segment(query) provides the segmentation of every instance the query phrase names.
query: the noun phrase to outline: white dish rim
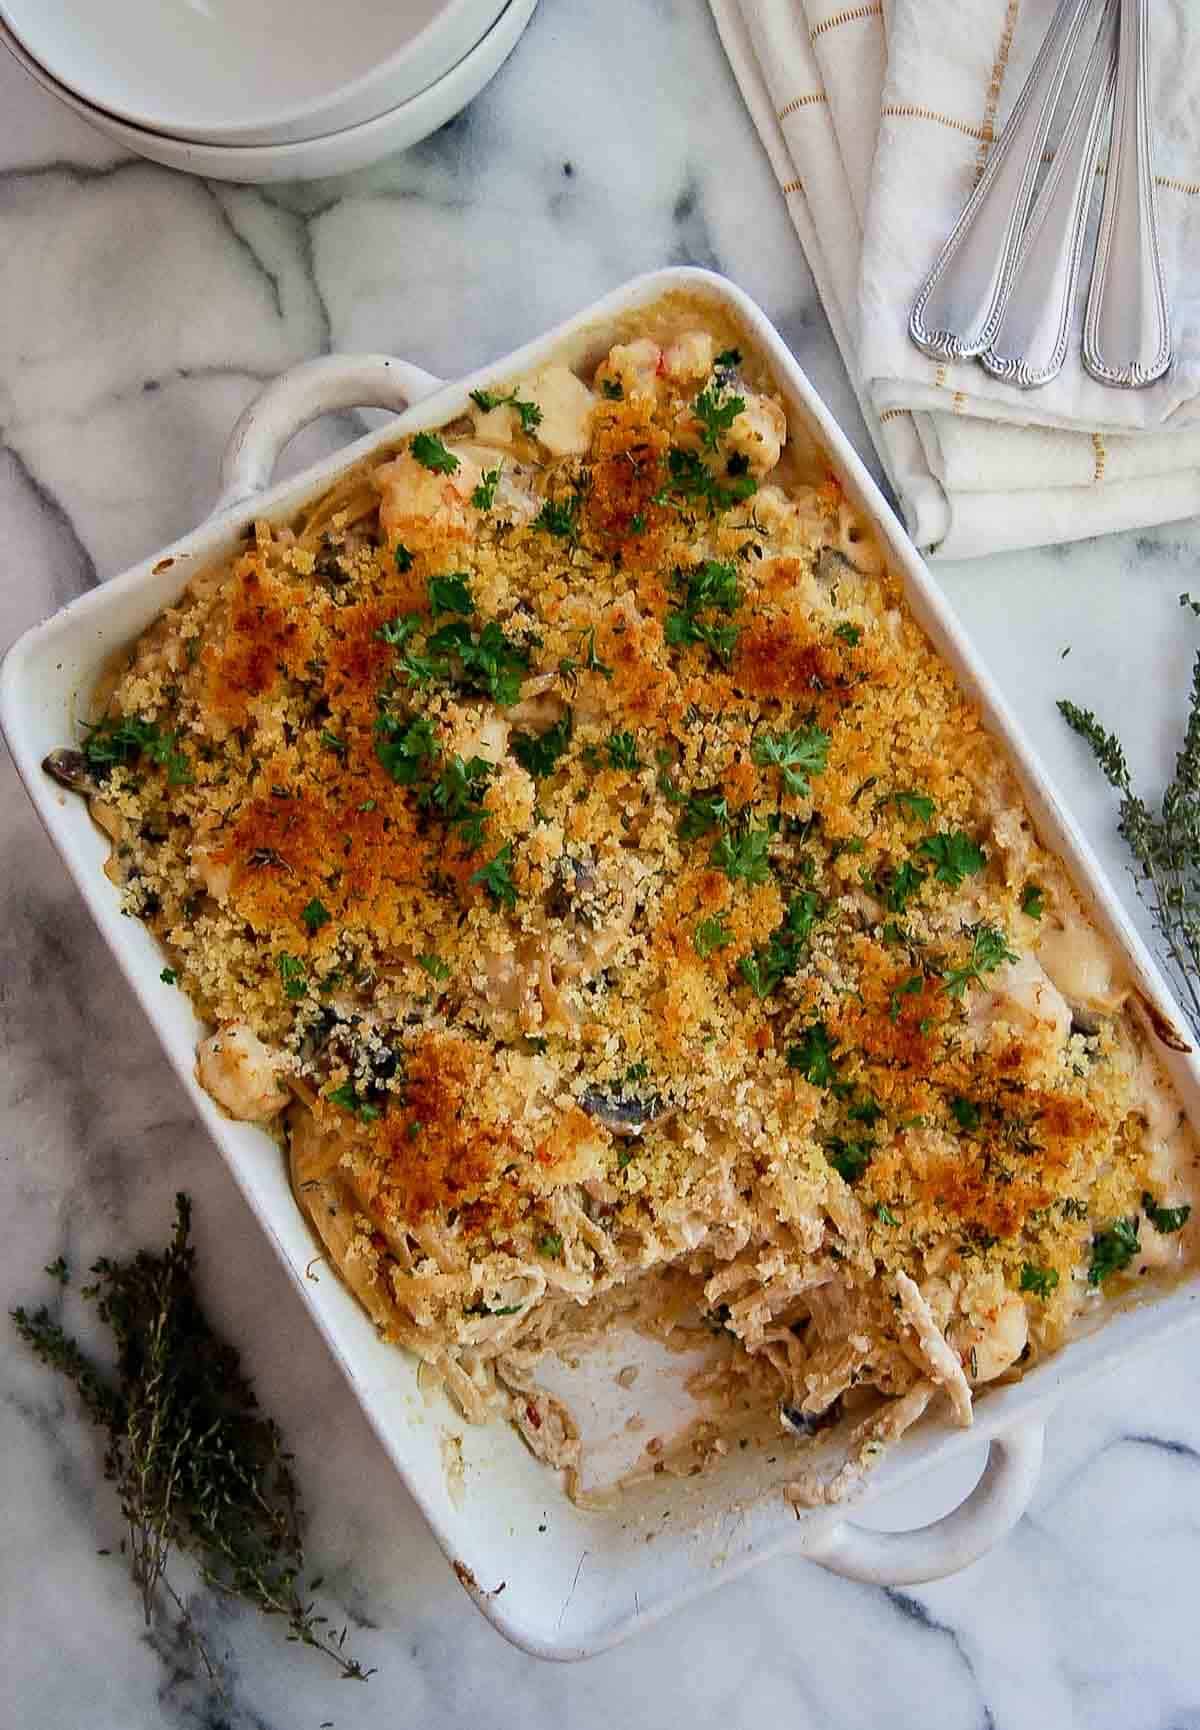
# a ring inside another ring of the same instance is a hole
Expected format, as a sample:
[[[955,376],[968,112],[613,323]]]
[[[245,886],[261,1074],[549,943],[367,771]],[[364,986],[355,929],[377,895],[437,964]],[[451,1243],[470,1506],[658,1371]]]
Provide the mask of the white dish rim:
[[[300,142],[366,122],[424,92],[463,59],[489,32],[504,8],[505,0],[440,0],[440,8],[407,44],[365,70],[313,100],[226,120],[140,110],[117,95],[110,101],[103,90],[87,88],[55,48],[54,38],[36,39],[14,0],[0,0],[0,22],[55,83],[87,106],[139,130],[198,144],[250,147]]]
[[[1065,1393],[1200,1319],[1200,1276],[1112,1316],[1104,1327],[980,1402],[974,1431],[930,1423],[911,1433],[869,1483],[860,1505],[984,1439],[1013,1457],[1006,1505],[974,1499],[932,1529],[876,1541],[866,1564],[845,1539],[861,1530],[838,1511],[791,1515],[775,1490],[752,1486],[730,1498],[724,1480],[657,1480],[641,1499],[602,1517],[552,1507],[563,1528],[552,1544],[518,1530],[518,1521],[558,1494],[535,1462],[531,1481],[517,1451],[494,1429],[461,1434],[475,1497],[466,1513],[451,1505],[430,1418],[415,1397],[411,1361],[375,1340],[369,1323],[337,1283],[306,1284],[306,1254],[313,1248],[279,1169],[278,1149],[263,1133],[224,1119],[191,1076],[197,1023],[157,982],[161,954],[141,925],[121,918],[114,893],[98,869],[106,849],[80,804],[55,790],[39,768],[44,749],[63,740],[64,717],[110,651],[152,618],[202,565],[216,559],[255,516],[290,513],[348,468],[422,425],[436,425],[466,409],[469,389],[505,382],[676,289],[702,293],[731,310],[770,365],[791,412],[817,431],[842,482],[876,526],[919,618],[1009,751],[1042,834],[1061,852],[1101,927],[1124,954],[1136,984],[1167,1022],[1183,1025],[1157,968],[911,542],[768,319],[738,288],[709,272],[678,268],[636,278],[544,335],[477,373],[435,390],[392,424],[288,482],[222,511],[201,528],[25,633],[10,649],[0,670],[0,724],[39,815],[192,1099],[437,1538],[478,1606],[508,1638],[540,1657],[575,1658],[598,1651],[768,1556],[792,1550],[854,1577],[890,1583],[936,1577],[973,1559],[1012,1524],[1034,1488],[1044,1415]],[[1193,1123],[1200,1123],[1200,1061],[1189,1051],[1160,1051]],[[684,1515],[652,1554],[642,1542],[659,1506]],[[415,396],[433,383],[411,369]],[[582,1583],[583,1558],[594,1554],[599,1563]],[[573,1570],[575,1546],[589,1540]],[[528,1570],[513,1587],[514,1567]]]

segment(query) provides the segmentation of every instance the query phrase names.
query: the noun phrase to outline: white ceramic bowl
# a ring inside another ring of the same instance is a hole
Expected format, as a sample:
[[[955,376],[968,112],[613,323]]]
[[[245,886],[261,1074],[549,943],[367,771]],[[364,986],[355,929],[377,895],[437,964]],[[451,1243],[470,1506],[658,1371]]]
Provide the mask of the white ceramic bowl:
[[[312,139],[276,145],[228,146],[195,143],[133,126],[90,104],[53,78],[0,20],[0,42],[39,84],[103,133],[135,153],[162,165],[214,179],[253,184],[320,178],[354,171],[413,145],[440,127],[467,105],[492,78],[514,48],[533,13],[538,0],[511,0],[485,37],[458,64],[425,91],[375,119]]]
[[[27,51],[54,79],[88,104],[143,130],[208,144],[259,146],[302,141],[371,120],[429,88],[467,55],[495,24],[507,0],[341,0],[333,7],[325,0],[104,0],[0,0],[0,17]]]
[[[211,521],[170,548],[76,600],[15,643],[0,670],[0,723],[36,808],[174,1067],[396,1466],[475,1603],[508,1637],[539,1656],[572,1659],[602,1649],[770,1555],[790,1551],[852,1578],[890,1586],[928,1580],[965,1566],[998,1541],[1020,1516],[1037,1483],[1044,1419],[1056,1402],[1088,1380],[1142,1360],[1151,1345],[1200,1319],[1200,1273],[1151,1301],[1111,1314],[1105,1325],[979,1400],[973,1430],[927,1419],[904,1437],[868,1482],[863,1503],[904,1484],[934,1462],[960,1461],[980,1440],[990,1443],[988,1468],[965,1502],[934,1524],[909,1532],[874,1533],[839,1509],[792,1512],[780,1493],[795,1464],[786,1450],[733,1452],[710,1473],[693,1478],[653,1477],[603,1511],[574,1507],[508,1425],[467,1426],[442,1396],[428,1397],[418,1385],[416,1359],[382,1340],[347,1288],[324,1271],[312,1276],[314,1240],[293,1199],[280,1148],[263,1130],[226,1118],[194,1080],[194,1046],[203,1032],[186,997],[161,985],[162,951],[145,925],[122,916],[119,895],[102,872],[109,845],[80,800],[63,792],[40,770],[43,755],[73,738],[77,714],[111,656],[177,599],[194,573],[230,555],[256,516],[284,522],[355,464],[464,412],[470,391],[527,376],[553,357],[574,364],[600,356],[636,311],[681,288],[730,311],[770,367],[795,433],[815,436],[849,497],[876,528],[915,614],[1011,758],[1041,838],[1060,856],[1131,980],[1168,1022],[1179,1018],[1157,968],[913,545],[789,351],[760,310],[731,284],[704,271],[674,269],[630,282],[559,328],[473,376],[447,386],[403,361],[378,356],[330,357],[294,368],[250,406],[235,429],[223,463],[221,496]],[[285,484],[269,485],[276,458],[292,434],[318,414],[353,405],[393,408],[402,418]],[[1200,1128],[1200,1059],[1161,1048],[1190,1120]],[[592,1372],[597,1402],[615,1387],[615,1367],[599,1363]],[[446,1479],[447,1447],[463,1462],[458,1491]],[[651,1378],[642,1376],[638,1401],[655,1397]]]

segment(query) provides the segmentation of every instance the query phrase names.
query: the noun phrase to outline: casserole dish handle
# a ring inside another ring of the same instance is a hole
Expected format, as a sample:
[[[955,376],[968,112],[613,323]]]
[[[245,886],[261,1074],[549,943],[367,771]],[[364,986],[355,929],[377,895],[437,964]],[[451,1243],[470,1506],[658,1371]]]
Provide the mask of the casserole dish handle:
[[[1038,1480],[1044,1447],[1044,1422],[1037,1419],[992,1439],[985,1469],[971,1494],[945,1516],[921,1528],[896,1533],[873,1531],[859,1524],[839,1519],[815,1522],[812,1535],[803,1541],[802,1554],[837,1574],[866,1583],[887,1587],[923,1583],[957,1572],[980,1558],[1010,1531],[1028,1507]]]
[[[380,408],[400,412],[443,387],[444,381],[410,363],[382,354],[324,356],[298,365],[282,374],[249,403],[234,428],[221,461],[220,490],[213,512],[216,516],[243,504],[267,487],[280,454],[297,431],[325,413],[354,408]]]

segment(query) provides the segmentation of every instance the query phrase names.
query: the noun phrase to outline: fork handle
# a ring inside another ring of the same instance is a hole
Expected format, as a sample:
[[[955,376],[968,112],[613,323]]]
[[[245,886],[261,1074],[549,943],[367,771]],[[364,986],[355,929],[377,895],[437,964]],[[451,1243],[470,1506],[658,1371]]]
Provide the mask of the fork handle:
[[[962,360],[984,351],[997,332],[1010,288],[1016,257],[1053,116],[1084,22],[1097,5],[1097,0],[1061,0],[1030,73],[980,178],[914,303],[909,322],[909,336],[920,350],[938,360]]]
[[[1017,257],[1012,287],[997,335],[979,358],[983,367],[994,376],[1027,390],[1043,386],[1056,376],[1064,364],[1075,306],[1087,215],[1094,191],[1096,162],[1112,95],[1116,64],[1118,0],[1107,0],[1101,24],[1051,165],[1031,211]]]
[[[1148,107],[1148,0],[1121,0],[1117,85],[1112,136],[1094,265],[1083,327],[1082,358],[1086,370],[1102,384],[1126,388],[1143,388],[1166,373],[1172,361],[1170,318],[1160,253]]]

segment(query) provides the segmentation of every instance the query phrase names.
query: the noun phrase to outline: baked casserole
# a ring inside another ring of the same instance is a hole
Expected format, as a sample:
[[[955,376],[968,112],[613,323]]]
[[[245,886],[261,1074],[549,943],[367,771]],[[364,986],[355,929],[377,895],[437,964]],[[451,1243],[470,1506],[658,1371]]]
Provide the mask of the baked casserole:
[[[1089,1308],[1194,1261],[1195,1140],[1152,1053],[1130,989],[1055,858],[1041,848],[1007,762],[911,615],[874,539],[809,441],[792,436],[770,379],[728,315],[674,297],[638,315],[608,351],[475,393],[469,413],[372,460],[287,524],[260,523],[233,560],[196,578],[96,694],[93,723],[46,767],[84,793],[113,844],[108,873],[165,946],[164,988],[179,985],[214,1029],[197,1053],[199,1081],[231,1116],[271,1126],[287,1152],[295,1194],[331,1259],[385,1336],[419,1355],[472,1422],[508,1414],[535,1453],[579,1480],[582,1442],[572,1412],[538,1380],[546,1353],[579,1352],[617,1320],[711,1352],[693,1387],[705,1416],[679,1446],[684,1470],[765,1409],[796,1443],[795,1501],[834,1501],[937,1398],[967,1425],[976,1391],[1052,1352]],[[803,1439],[840,1421],[845,1460],[833,1473],[806,1467]]]

